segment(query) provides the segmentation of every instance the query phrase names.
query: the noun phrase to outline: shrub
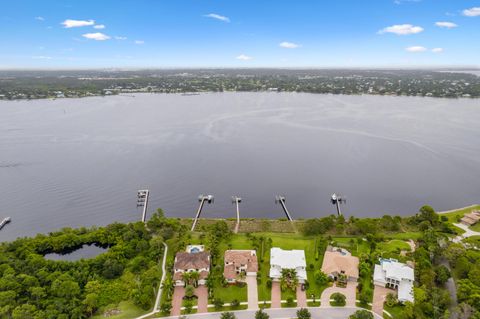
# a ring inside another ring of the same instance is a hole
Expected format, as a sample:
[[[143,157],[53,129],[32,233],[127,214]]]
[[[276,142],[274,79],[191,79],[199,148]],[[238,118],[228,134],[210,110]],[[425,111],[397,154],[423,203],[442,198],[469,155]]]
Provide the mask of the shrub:
[[[266,313],[261,309],[257,311],[256,311],[255,315],[255,319],[269,319],[269,315]]]
[[[357,310],[355,313],[349,316],[349,319],[372,319],[374,318],[373,314],[369,311],[365,310]]]
[[[270,279],[268,279],[266,283],[266,284],[268,288],[272,288],[272,280]]]
[[[287,301],[287,305],[292,305],[294,301],[295,300],[291,297],[288,297],[286,301]]]
[[[338,292],[331,295],[331,299],[335,300],[333,301],[333,305],[335,306],[345,306],[346,302],[346,296]]]
[[[233,308],[238,308],[240,305],[240,301],[239,303],[238,299],[234,299],[233,301],[232,299],[231,306]]]
[[[311,318],[311,314],[308,309],[304,308],[301,308],[296,312],[297,316],[298,319],[309,319]]]
[[[215,299],[213,303],[216,310],[218,310],[222,308],[224,304],[223,300],[216,298],[218,299]]]
[[[235,317],[234,313],[230,312],[223,312],[220,317],[222,319],[236,319],[236,315]]]

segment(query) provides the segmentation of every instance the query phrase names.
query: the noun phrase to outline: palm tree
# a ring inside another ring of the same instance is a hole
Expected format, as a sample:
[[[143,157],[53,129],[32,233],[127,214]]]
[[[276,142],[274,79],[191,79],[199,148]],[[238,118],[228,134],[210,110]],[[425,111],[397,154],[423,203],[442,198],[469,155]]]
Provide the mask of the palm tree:
[[[184,286],[186,286],[190,284],[191,278],[191,273],[185,271],[185,272],[182,273],[182,279],[184,282]]]
[[[295,269],[282,269],[281,284],[281,289],[283,290],[290,289],[295,290],[297,285],[298,285],[298,280],[297,276],[296,271]]]
[[[194,287],[198,287],[198,281],[200,277],[200,273],[198,271],[194,271],[189,274],[191,282],[192,280],[193,282]]]

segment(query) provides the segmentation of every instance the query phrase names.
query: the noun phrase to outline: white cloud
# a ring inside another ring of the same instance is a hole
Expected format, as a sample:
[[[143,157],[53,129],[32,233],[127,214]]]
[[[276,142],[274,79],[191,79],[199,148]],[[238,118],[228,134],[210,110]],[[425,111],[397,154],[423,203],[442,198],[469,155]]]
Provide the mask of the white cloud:
[[[441,53],[445,50],[442,48],[433,48],[431,51],[434,53]]]
[[[118,36],[113,37],[117,40],[127,40],[127,37],[119,36]]]
[[[95,21],[93,20],[76,20],[68,19],[61,23],[65,28],[81,27],[86,26],[91,26],[95,24]]]
[[[223,16],[215,13],[211,13],[204,16],[210,18],[211,18],[225,22],[230,22],[230,19],[228,17],[224,16]]]
[[[295,43],[289,42],[284,41],[279,44],[280,47],[291,49],[297,48],[301,45]]]
[[[470,17],[473,17],[480,16],[480,7],[471,7],[473,8],[463,10],[463,15]]]
[[[141,45],[145,43],[145,41],[141,40],[135,40],[134,43],[138,45]]]
[[[105,25],[101,24],[97,25],[93,25],[95,26],[92,28],[97,29],[105,29]]]
[[[244,61],[252,60],[253,58],[253,57],[243,54],[242,54],[238,56],[237,55],[236,59]]]
[[[98,41],[102,41],[110,39],[110,36],[107,35],[99,32],[95,33],[88,33],[81,35],[85,38],[94,40]]]
[[[409,52],[413,52],[415,53],[420,52],[424,52],[428,49],[422,46],[410,46],[412,47],[407,47],[405,50]]]
[[[387,27],[383,29],[378,32],[380,34],[389,33],[393,33],[399,35],[406,35],[419,33],[423,31],[424,30],[422,27],[418,26],[414,26],[410,24],[403,24],[401,25],[394,25]]]
[[[32,59],[38,59],[49,60],[53,58],[49,56],[48,56],[32,56]]]
[[[42,17],[40,16],[36,16],[38,17],[35,17],[35,20],[41,21],[45,21],[46,20]]]
[[[446,28],[450,29],[453,28],[458,27],[458,25],[452,22],[440,21],[441,22],[436,22],[435,25],[442,28]]]

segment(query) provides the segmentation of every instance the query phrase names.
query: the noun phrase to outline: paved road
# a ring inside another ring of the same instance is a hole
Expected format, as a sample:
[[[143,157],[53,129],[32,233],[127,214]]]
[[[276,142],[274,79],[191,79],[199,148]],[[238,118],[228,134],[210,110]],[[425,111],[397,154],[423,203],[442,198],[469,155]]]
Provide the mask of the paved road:
[[[256,276],[247,276],[246,279],[247,286],[248,300],[248,309],[250,310],[254,310],[258,309],[258,294],[257,281]]]
[[[447,281],[445,285],[449,292],[451,301],[449,309],[450,313],[450,319],[456,319],[458,316],[455,310],[458,304],[457,299],[457,291],[456,286],[454,280],[450,277]],[[451,268],[449,263],[447,259],[443,257],[440,261],[440,264],[446,266],[451,272]]]
[[[152,312],[146,314],[136,318],[137,319],[143,319],[155,314],[159,309],[160,301],[163,289],[163,285],[162,285],[165,278],[166,272],[165,265],[166,267],[166,259],[168,251],[168,247],[165,242],[163,243],[164,247],[164,252],[162,264],[162,276],[159,285],[158,291],[155,302]]]
[[[313,319],[345,319],[360,308],[337,307],[325,308],[313,307],[308,309],[310,310]],[[296,311],[300,308],[279,308],[275,309],[266,309],[265,312],[269,314],[271,319],[279,319],[296,318]],[[220,319],[221,312],[214,313],[194,314],[185,316],[190,319]],[[234,311],[235,315],[237,319],[250,319],[254,318],[255,311],[251,310],[245,310],[241,311]],[[178,319],[178,317],[164,317],[158,319]],[[375,319],[381,319],[383,318],[374,313]]]

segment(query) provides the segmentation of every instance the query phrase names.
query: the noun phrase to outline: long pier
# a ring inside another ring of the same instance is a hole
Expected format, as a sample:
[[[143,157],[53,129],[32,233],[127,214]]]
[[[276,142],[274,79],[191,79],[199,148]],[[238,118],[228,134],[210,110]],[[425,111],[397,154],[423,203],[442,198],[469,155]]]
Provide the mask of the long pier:
[[[209,204],[214,202],[214,199],[213,195],[200,195],[198,199],[200,203],[200,204],[193,222],[191,229],[193,232],[198,222],[198,220],[201,214],[201,212],[205,202],[209,203]]]
[[[276,203],[280,203],[289,221],[293,221],[293,220],[287,208],[285,203],[286,199],[285,196],[276,196]]]
[[[242,200],[240,197],[236,196],[232,196],[232,203],[236,205],[236,215],[237,219],[236,224],[234,229],[234,233],[238,233],[239,228],[240,224],[240,219],[239,204]]]
[[[10,217],[7,217],[3,219],[0,223],[0,231],[6,224],[10,223],[11,219]]]
[[[137,193],[137,207],[143,207],[142,216],[142,222],[145,223],[146,221],[146,215],[148,204],[149,194],[149,190],[147,189],[143,189],[145,190],[139,190]]]

